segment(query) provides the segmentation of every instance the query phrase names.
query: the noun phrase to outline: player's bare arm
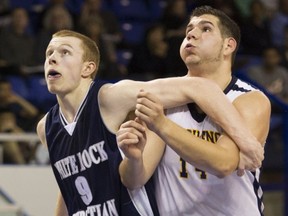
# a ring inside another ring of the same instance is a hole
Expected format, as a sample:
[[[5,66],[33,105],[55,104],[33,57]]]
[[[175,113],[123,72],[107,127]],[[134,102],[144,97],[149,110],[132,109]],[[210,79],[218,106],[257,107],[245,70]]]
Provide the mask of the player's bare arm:
[[[263,149],[268,135],[270,122],[271,109],[271,105],[269,100],[262,92],[254,91],[241,96],[237,99],[233,103],[241,115],[245,120],[246,125],[261,144]],[[246,151],[245,153],[243,149],[240,154],[240,158],[241,158],[240,162],[238,166],[238,175],[243,175],[245,169],[250,170],[254,169],[248,166],[247,165],[247,160],[249,160],[246,155],[250,153]],[[247,139],[247,147],[249,144],[253,147],[253,140],[251,145]],[[249,151],[249,147],[245,150]],[[241,139],[241,137],[238,138]],[[245,149],[245,145],[244,148]]]
[[[46,147],[47,147],[46,138],[45,131],[46,115],[38,122],[36,130],[41,143]]]
[[[117,143],[120,149],[121,149],[125,156],[119,167],[119,171],[121,178],[123,184],[130,189],[138,188],[144,185],[149,179],[151,177],[160,161],[164,151],[165,146],[162,140],[153,132],[148,129],[144,124],[137,120],[131,120],[122,124],[120,128],[117,133]]]
[[[68,216],[68,212],[64,201],[62,195],[60,191],[59,190],[56,203],[55,216]],[[46,147],[47,147],[45,131],[46,115],[38,122],[37,127],[37,134],[42,144]]]
[[[68,213],[65,202],[64,202],[61,192],[59,192],[57,200],[55,212],[55,216],[68,216]]]
[[[220,177],[226,176],[232,172],[237,168],[239,161],[239,151],[233,140],[228,136],[224,134],[220,137],[216,144],[216,145],[196,137],[165,117],[160,101],[156,98],[150,95],[150,98],[146,98],[137,105],[136,115],[142,120],[146,122],[149,127],[154,131],[172,148],[186,161],[197,167]],[[255,137],[263,143],[267,136],[268,132],[268,124],[270,117],[270,104],[268,99],[262,94],[258,92],[251,92],[240,97],[235,102],[235,106],[239,111],[245,123]],[[257,103],[255,103],[249,107],[245,106],[246,102],[250,102],[257,99]],[[260,127],[259,122],[263,122]]]
[[[214,83],[207,79],[198,77],[173,77],[175,78],[158,79],[147,82],[143,82],[128,80],[124,80],[114,84],[108,84],[101,88],[99,99],[101,113],[105,122],[108,122],[108,126],[112,131],[116,132],[125,118],[128,112],[135,109],[136,99],[138,94],[141,89],[151,92],[160,98],[165,108],[173,107],[185,104],[194,101],[198,104],[204,107],[210,107],[209,112],[213,117],[218,111],[214,110],[212,102],[218,100],[218,97],[223,98],[228,104],[228,100],[224,98],[223,93],[219,87]],[[199,92],[201,92],[201,97],[199,96]],[[211,98],[207,98],[208,94]]]
[[[128,112],[135,109],[135,98],[140,89],[147,89],[161,99],[165,109],[166,108],[178,106],[193,101],[199,105],[199,107],[217,123],[226,130],[236,143],[247,159],[245,167],[249,167],[249,169],[255,169],[261,166],[264,156],[264,151],[259,142],[247,129],[242,118],[232,104],[228,100],[220,88],[215,83],[210,80],[198,77],[176,77],[178,78],[159,79],[148,82],[137,82],[129,80],[120,81],[120,82],[113,85],[107,85],[101,89],[99,98],[102,117],[110,130],[116,132],[126,116]]]

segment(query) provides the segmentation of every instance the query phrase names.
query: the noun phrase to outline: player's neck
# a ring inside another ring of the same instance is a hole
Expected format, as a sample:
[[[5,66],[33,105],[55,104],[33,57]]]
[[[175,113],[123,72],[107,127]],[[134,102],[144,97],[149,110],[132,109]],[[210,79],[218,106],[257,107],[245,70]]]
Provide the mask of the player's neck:
[[[187,76],[196,77],[201,77],[215,81],[223,91],[226,88],[230,82],[232,78],[231,72],[222,71],[210,73],[206,72],[208,71],[203,72],[197,71],[188,71],[188,72]]]
[[[89,85],[83,85],[74,90],[70,93],[62,96],[57,96],[58,102],[59,105],[62,112],[66,119],[69,123],[73,122],[81,105],[86,97],[90,88],[91,84]]]

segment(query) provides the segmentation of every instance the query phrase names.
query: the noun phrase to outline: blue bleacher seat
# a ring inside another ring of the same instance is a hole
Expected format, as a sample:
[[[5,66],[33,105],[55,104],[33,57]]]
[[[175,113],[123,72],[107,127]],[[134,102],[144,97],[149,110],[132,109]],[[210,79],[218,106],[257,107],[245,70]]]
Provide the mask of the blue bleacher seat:
[[[113,9],[112,6],[112,0],[103,0],[105,1],[102,0],[101,3],[101,10],[106,11],[106,10],[111,11]]]
[[[31,75],[33,76],[29,77],[28,84],[30,94],[30,101],[37,106],[40,110],[44,111],[48,111],[56,102],[56,96],[48,91],[46,82],[44,76],[36,75]]]
[[[127,43],[131,45],[136,45],[140,43],[143,39],[146,28],[147,27],[145,23],[139,22],[122,22],[121,25],[121,29],[123,36],[123,40]]]
[[[11,8],[23,7],[24,8],[28,10],[30,10],[32,6],[33,2],[33,0],[10,0],[9,3]]]
[[[237,62],[239,69],[244,70],[248,70],[246,69],[252,66],[260,65],[262,62],[262,57],[258,56],[250,55],[240,54],[239,53],[236,57],[235,61]]]
[[[119,49],[116,51],[117,59],[117,63],[121,65],[127,66],[129,63],[131,59],[133,54],[131,50],[127,49]]]
[[[8,81],[10,82],[12,86],[12,90],[17,94],[26,99],[30,98],[29,97],[29,90],[26,81],[23,77],[15,75],[11,75],[7,76]]]
[[[130,19],[139,20],[148,20],[151,18],[151,14],[148,8],[148,6],[145,2],[144,0],[112,0],[112,7],[115,14],[120,20],[128,20],[126,19],[132,20]]]
[[[165,7],[167,3],[165,0],[155,0],[157,1],[151,0],[149,5],[150,9],[149,10],[151,11],[151,15],[153,18],[154,19],[158,19],[160,18]]]

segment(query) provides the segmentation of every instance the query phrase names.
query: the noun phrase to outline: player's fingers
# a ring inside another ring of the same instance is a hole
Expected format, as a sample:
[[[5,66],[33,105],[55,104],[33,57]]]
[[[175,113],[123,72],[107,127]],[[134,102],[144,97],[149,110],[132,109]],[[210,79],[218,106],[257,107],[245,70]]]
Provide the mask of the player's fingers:
[[[241,177],[245,174],[245,170],[243,169],[239,169],[238,167],[237,174],[240,178]]]
[[[141,102],[141,99],[146,99],[144,98],[149,99],[146,101],[150,101],[154,103],[161,103],[161,100],[155,95],[149,92],[144,90],[140,90],[140,91],[137,96],[137,101],[139,98]]]
[[[152,109],[148,106],[147,106],[142,103],[136,103],[136,108],[135,113],[136,115],[136,111],[137,111],[143,114],[148,115],[150,112],[151,114]]]
[[[156,110],[162,110],[163,108],[162,104],[160,99],[159,99],[154,95],[148,92],[145,92],[146,95],[142,97],[138,97],[136,101],[137,104],[140,104],[149,108],[149,109]]]
[[[255,168],[253,169],[260,168],[261,167],[263,159],[262,161],[262,157],[258,158],[255,157],[253,161],[252,167]]]
[[[262,165],[262,161],[258,161],[254,164],[253,168],[256,169],[261,167]]]
[[[122,149],[123,148],[125,148],[129,146],[134,145],[138,143],[138,139],[124,139],[126,140],[122,140],[118,142],[117,141],[118,147]]]
[[[121,129],[125,128],[130,127],[131,122],[133,122],[133,120],[128,120],[130,121],[127,121],[123,123],[120,125],[120,129]]]
[[[152,120],[151,119],[148,111],[147,108],[143,107],[139,107],[138,103],[136,106],[135,114],[139,120],[140,120],[146,123],[150,124]]]
[[[133,145],[138,143],[139,142],[139,138],[136,136],[132,134],[130,134],[124,133],[126,134],[122,134],[118,136],[117,135],[116,141],[117,139],[117,143],[120,148],[128,145]]]
[[[243,156],[245,156],[240,153],[240,160],[238,165],[237,174],[237,175],[241,177],[242,176],[244,175],[245,163],[243,160],[244,160]]]
[[[143,138],[144,133],[142,132],[144,131],[139,131],[138,129],[134,128],[129,128],[125,134],[127,136],[124,138],[132,139],[136,139],[134,138],[140,139],[138,138]]]
[[[262,163],[265,157],[264,153],[265,155],[264,148],[262,148],[261,154],[259,158],[260,164]]]
[[[119,129],[116,133],[116,139],[118,140],[122,139],[120,140],[127,139],[134,139],[139,137],[143,137],[144,132],[134,127],[126,127],[128,128],[123,128]]]
[[[259,162],[260,161],[261,163],[264,159],[264,155],[265,151],[264,153],[264,147],[259,143],[257,147],[257,151],[255,151],[255,155],[254,158]]]
[[[135,120],[136,122],[140,124],[144,127],[146,128],[147,127],[144,121],[143,122],[140,118],[136,117]]]
[[[250,165],[246,165],[245,169],[250,171],[254,171],[262,166],[262,163],[260,162],[256,162],[258,163],[253,163]]]
[[[133,129],[131,128],[133,128],[142,132],[145,132],[145,127],[138,121],[130,120],[126,122],[121,125],[119,131],[128,131]]]
[[[136,115],[138,117],[143,115],[148,117],[152,119],[154,119],[156,118],[164,112],[163,110],[163,106],[161,104],[157,104],[153,102],[149,101],[142,103],[143,101],[141,102],[136,104],[135,116]]]

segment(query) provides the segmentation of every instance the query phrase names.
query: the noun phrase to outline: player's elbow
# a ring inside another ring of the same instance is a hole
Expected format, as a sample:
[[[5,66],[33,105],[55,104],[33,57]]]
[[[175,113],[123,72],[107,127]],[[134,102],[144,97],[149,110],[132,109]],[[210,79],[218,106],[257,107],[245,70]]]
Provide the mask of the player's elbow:
[[[126,188],[130,190],[134,190],[140,188],[146,183],[145,178],[144,178],[140,175],[136,175],[126,174],[128,173],[124,174],[119,170],[120,175],[120,179],[122,183]]]
[[[124,186],[128,189],[131,190],[135,190],[142,187],[144,184],[145,183],[140,182],[142,183],[135,183],[135,181],[127,181],[123,178],[121,178],[121,181]]]
[[[125,179],[121,177],[121,181],[122,183],[127,189],[132,190],[136,189],[136,186],[127,181],[125,181]]]
[[[216,173],[215,173],[218,178],[223,178],[230,175],[236,170],[237,166],[236,164],[235,166],[235,163],[228,162],[224,162],[220,164],[217,169]]]

